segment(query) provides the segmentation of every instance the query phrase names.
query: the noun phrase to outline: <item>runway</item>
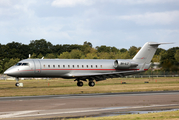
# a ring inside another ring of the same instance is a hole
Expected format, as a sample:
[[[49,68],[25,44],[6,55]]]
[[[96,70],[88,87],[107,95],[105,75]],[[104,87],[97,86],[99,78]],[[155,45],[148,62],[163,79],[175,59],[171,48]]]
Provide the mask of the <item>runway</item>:
[[[179,91],[166,91],[162,92],[142,92],[120,93],[115,93],[93,94],[88,94],[66,95],[58,95],[38,96],[16,97],[0,97],[0,119],[30,119],[34,120],[38,119],[38,120],[42,119],[43,120],[51,118],[65,118],[72,117],[95,116],[101,116],[110,114],[114,113],[134,111],[158,110],[179,109]]]

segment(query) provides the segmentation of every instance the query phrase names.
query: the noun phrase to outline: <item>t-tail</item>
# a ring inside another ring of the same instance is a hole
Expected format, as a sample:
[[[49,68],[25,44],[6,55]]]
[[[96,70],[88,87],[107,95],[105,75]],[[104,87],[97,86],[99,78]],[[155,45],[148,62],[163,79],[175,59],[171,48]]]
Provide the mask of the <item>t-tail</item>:
[[[160,43],[152,42],[148,42],[144,44],[144,45],[136,55],[134,56],[133,61],[136,63],[142,64],[140,68],[140,70],[148,69],[149,66],[146,68],[145,65],[149,65],[156,51],[159,45],[164,44],[171,44],[169,43]]]

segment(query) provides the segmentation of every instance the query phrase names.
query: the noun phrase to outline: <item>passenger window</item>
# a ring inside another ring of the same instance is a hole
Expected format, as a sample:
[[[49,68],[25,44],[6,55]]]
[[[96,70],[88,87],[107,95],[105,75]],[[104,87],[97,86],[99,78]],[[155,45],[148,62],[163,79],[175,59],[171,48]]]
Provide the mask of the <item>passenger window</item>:
[[[44,67],[45,69],[45,64]]]
[[[50,68],[50,65],[47,66]]]
[[[65,68],[65,65],[63,65],[63,68]]]
[[[73,67],[74,69],[74,64]]]
[[[57,66],[60,68],[60,65]]]
[[[68,68],[70,68],[70,65],[68,65]]]
[[[79,65],[76,66],[79,68]]]
[[[102,64],[101,67],[102,69]]]
[[[91,68],[93,68],[93,65],[91,65]]]
[[[97,64],[96,67],[97,69]]]
[[[84,65],[82,65],[82,68],[84,68]]]
[[[88,68],[88,65],[85,66]]]
[[[55,68],[55,65],[52,66]]]

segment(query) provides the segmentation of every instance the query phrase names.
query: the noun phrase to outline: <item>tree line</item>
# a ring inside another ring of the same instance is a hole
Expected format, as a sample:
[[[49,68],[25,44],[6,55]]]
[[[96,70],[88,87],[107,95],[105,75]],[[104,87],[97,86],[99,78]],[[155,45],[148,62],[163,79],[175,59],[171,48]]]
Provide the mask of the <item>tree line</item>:
[[[15,64],[20,60],[29,58],[29,54],[31,54],[30,58],[37,58],[42,59],[40,58],[44,57],[44,59],[52,59],[56,58],[63,59],[129,59],[133,58],[135,54],[139,51],[141,47],[138,47],[132,46],[128,49],[123,48],[119,49],[115,47],[106,46],[106,45],[97,46],[94,48],[90,42],[84,41],[83,45],[73,44],[65,44],[61,45],[61,44],[54,45],[44,39],[39,39],[41,40],[32,40],[28,45],[16,42],[8,43],[5,45],[0,44],[0,73],[2,73],[11,66]],[[160,48],[158,48],[152,60],[152,62],[160,62],[160,66],[162,67],[162,70],[169,71],[175,71],[179,70],[179,47],[174,47],[167,50]]]

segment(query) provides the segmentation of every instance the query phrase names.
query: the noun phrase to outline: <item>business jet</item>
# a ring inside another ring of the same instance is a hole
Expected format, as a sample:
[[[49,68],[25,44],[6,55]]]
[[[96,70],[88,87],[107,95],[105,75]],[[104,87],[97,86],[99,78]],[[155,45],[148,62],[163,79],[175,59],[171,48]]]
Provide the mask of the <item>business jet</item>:
[[[150,63],[159,45],[163,44],[167,44],[165,43],[147,42],[134,57],[133,59],[118,59],[114,60],[94,59],[27,59],[19,61],[17,64],[11,67],[4,72],[5,75],[11,76],[16,78],[16,86],[19,86],[19,78],[31,77],[38,78],[36,77],[45,78],[64,78],[69,79],[74,78],[77,82],[77,86],[81,87],[82,85],[83,87],[83,81],[89,81],[88,85],[92,87],[95,85],[95,81],[98,81],[105,80],[108,78],[114,78],[123,77],[128,75],[132,75],[138,73],[143,72],[148,70],[150,66]]]

